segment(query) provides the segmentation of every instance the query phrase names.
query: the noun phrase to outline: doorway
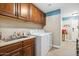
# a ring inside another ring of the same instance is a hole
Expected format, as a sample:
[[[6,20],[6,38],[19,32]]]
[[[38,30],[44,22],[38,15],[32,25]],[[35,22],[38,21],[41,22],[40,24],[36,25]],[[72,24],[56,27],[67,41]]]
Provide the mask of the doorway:
[[[63,17],[62,22],[62,41],[76,41],[76,40],[78,37],[78,16],[73,16],[69,17]]]

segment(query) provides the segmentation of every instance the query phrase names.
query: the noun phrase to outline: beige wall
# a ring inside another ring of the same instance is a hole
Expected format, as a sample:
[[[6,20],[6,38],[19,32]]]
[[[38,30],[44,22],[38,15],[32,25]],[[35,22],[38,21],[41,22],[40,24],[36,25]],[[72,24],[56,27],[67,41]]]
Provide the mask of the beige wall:
[[[0,16],[0,28],[5,28],[3,27],[10,28],[42,28],[40,25],[32,23],[33,22],[27,22],[13,18],[8,17],[4,16]]]
[[[60,13],[59,15],[55,15],[49,16],[46,17],[46,26],[43,28],[46,30],[52,32],[53,36],[52,43],[53,41],[53,46],[56,47],[58,47],[58,49],[61,45],[61,18]]]

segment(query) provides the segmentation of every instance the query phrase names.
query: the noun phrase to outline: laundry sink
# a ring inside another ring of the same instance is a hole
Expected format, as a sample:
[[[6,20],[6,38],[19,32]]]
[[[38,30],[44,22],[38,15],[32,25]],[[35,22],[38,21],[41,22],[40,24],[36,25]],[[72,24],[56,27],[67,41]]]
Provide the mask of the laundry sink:
[[[6,42],[14,40],[17,40],[23,38],[27,38],[29,36],[20,36],[16,37],[11,37],[10,39],[6,39],[2,40],[2,41]]]

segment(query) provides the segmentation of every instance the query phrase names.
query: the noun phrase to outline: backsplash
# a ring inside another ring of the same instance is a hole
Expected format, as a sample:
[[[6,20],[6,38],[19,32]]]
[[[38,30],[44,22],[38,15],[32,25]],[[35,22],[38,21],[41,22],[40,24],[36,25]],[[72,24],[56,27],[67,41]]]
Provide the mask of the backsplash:
[[[12,36],[14,32],[24,32],[22,33],[27,34],[29,31],[35,29],[33,30],[38,29],[42,29],[41,25],[36,24],[29,22],[25,22],[21,20],[16,19],[4,16],[0,16],[0,32],[2,33],[2,37],[0,39],[4,38],[4,37],[8,38],[11,34]]]
[[[0,32],[2,33],[2,38],[7,37],[11,35],[13,35],[14,32],[22,32],[26,34],[27,33],[31,30],[30,29],[20,28],[0,28]]]
[[[0,28],[0,32],[2,37],[0,38],[2,39],[6,38],[7,40],[12,34],[13,36],[14,32],[18,33],[16,32],[24,33],[24,35],[27,35],[29,33],[35,33],[40,32],[44,32],[44,30],[42,29],[33,29],[21,28]]]

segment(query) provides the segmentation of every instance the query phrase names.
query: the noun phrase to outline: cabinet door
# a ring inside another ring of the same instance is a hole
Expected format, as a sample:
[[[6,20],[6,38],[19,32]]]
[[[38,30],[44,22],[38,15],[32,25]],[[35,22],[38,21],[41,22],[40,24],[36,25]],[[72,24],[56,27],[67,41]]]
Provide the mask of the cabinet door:
[[[37,9],[33,4],[30,4],[30,20],[34,23],[38,23],[38,22],[37,19],[38,21]]]
[[[42,17],[42,25],[45,26],[46,24],[46,16],[43,12]]]
[[[28,46],[24,47],[23,48],[23,55],[26,56],[33,56],[34,52],[32,44],[31,46],[26,47]]]
[[[42,14],[38,9],[38,23],[42,25]]]
[[[33,39],[24,40],[22,43],[23,49],[23,55],[26,56],[34,56],[35,54],[35,38],[31,38]]]
[[[43,26],[45,25],[45,14],[39,10],[38,13],[38,23]]]
[[[17,17],[15,16],[17,12],[17,4],[13,3],[0,3],[0,14],[3,15],[14,17]]]
[[[33,23],[40,24],[42,25],[44,21],[43,15],[44,17],[43,13],[44,15],[44,13],[40,11],[37,7],[32,4],[30,4],[30,19]]]
[[[22,3],[18,4],[18,16],[21,20],[22,19],[26,21],[29,21],[29,16],[30,18],[29,13],[29,4],[27,3]]]

